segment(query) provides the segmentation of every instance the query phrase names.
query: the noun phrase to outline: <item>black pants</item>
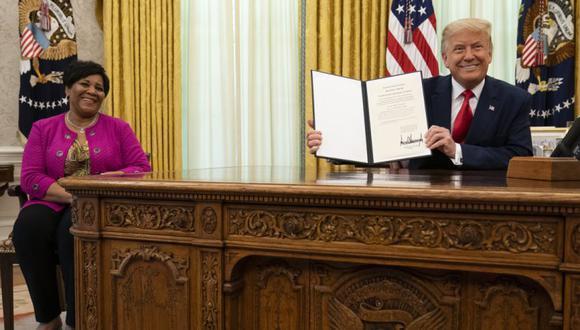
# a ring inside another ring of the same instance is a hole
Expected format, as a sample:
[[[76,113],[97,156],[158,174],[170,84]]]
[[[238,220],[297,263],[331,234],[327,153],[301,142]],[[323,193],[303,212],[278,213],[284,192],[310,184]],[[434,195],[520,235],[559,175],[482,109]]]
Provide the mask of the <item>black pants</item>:
[[[67,310],[66,317],[66,324],[74,328],[75,322],[74,266],[74,242],[73,237],[69,230],[71,226],[71,216],[69,207],[58,213],[46,206],[36,204],[23,208],[20,212],[13,229],[13,241],[20,266],[28,287],[34,307],[36,320],[43,323],[51,321],[61,313],[60,308],[57,281],[56,266],[60,263],[64,281]]]

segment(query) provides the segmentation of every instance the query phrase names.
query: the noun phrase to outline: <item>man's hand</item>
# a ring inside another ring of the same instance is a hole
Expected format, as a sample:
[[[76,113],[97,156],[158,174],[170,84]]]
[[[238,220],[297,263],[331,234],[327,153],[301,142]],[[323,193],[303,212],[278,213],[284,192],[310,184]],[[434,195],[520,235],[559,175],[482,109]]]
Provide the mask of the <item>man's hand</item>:
[[[435,149],[440,151],[450,158],[455,158],[456,146],[455,141],[452,139],[450,131],[446,128],[434,125],[429,128],[429,129],[425,135],[425,142],[427,147],[431,149]]]
[[[322,134],[320,131],[312,130],[308,132],[306,136],[307,140],[307,145],[311,154],[314,154],[318,149],[322,142]],[[314,128],[313,122],[312,120],[308,120],[308,125],[312,128]]]

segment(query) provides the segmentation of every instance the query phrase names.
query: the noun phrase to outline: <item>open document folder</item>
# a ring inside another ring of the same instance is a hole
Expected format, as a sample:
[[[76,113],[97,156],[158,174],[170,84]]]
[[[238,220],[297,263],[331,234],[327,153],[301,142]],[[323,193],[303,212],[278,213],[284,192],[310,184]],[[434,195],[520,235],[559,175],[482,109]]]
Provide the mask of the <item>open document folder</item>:
[[[374,164],[432,155],[430,151],[422,139],[428,128],[423,92],[421,73],[417,72],[393,76],[374,80],[362,81],[316,71],[312,71],[312,81],[315,129],[322,132],[323,141],[315,156],[342,161],[365,164]]]

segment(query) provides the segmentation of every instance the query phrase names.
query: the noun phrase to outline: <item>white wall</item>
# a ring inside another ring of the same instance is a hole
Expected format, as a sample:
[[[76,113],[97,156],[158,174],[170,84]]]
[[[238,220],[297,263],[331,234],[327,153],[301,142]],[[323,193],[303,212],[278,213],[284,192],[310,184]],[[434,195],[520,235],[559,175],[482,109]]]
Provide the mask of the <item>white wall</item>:
[[[3,13],[0,23],[0,84],[0,163],[11,163],[16,165],[16,180],[18,183],[22,147],[17,133],[18,121],[19,65],[20,60],[18,20],[18,0],[1,0],[0,5],[0,13]],[[78,59],[89,60],[103,63],[103,51],[102,32],[95,16],[95,5],[98,0],[71,0],[77,32]],[[18,203],[17,199],[5,195],[0,198],[0,239],[4,238],[11,230],[12,224],[18,214]]]

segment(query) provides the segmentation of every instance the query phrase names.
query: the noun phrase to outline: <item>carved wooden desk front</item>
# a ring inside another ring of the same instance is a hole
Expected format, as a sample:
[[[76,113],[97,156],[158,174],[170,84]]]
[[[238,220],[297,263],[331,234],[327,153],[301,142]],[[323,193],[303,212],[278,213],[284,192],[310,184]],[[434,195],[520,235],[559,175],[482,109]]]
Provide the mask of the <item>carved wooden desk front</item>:
[[[304,180],[299,173],[287,168],[227,168],[170,174],[150,174],[143,177],[70,177],[61,181],[77,198],[73,210],[76,255],[77,323],[81,329],[543,329],[580,329],[580,183],[506,182],[503,173],[404,172],[393,174],[378,172],[369,174],[360,172],[333,174],[318,180]]]

